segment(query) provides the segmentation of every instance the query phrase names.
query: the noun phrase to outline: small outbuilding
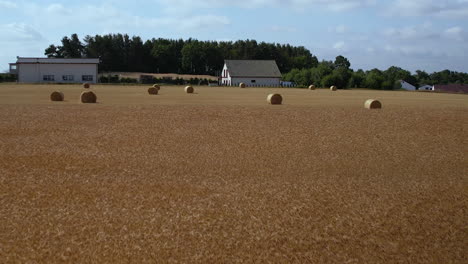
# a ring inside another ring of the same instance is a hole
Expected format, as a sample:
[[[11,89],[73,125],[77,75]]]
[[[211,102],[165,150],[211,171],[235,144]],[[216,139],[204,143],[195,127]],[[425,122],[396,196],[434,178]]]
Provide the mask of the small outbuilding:
[[[422,85],[422,86],[417,88],[416,90],[421,91],[433,91],[433,88],[435,88],[431,85]]]
[[[220,85],[231,86],[239,86],[240,83],[244,83],[248,87],[264,87],[262,86],[276,87],[280,86],[280,82],[282,77],[281,73],[275,61],[273,60],[226,60],[221,75],[220,81],[221,81]]]
[[[16,74],[18,82],[23,83],[97,83],[99,58],[35,58],[17,57],[17,63],[10,63],[10,73]]]

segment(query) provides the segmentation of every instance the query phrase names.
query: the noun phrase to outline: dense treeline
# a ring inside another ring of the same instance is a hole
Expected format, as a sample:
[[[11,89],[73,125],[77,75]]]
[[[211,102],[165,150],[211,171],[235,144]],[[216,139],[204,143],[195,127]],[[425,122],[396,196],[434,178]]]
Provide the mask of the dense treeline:
[[[309,68],[318,66],[318,60],[305,47],[294,47],[290,45],[273,44],[264,42],[258,43],[254,40],[241,40],[233,42],[200,41],[192,39],[185,40],[155,39],[144,41],[139,37],[117,34],[86,36],[83,42],[74,34],[70,37],[64,37],[60,46],[50,45],[45,51],[45,55],[52,57],[79,58],[83,57],[94,58],[101,57],[101,63],[99,67],[102,72],[116,71],[129,72],[168,73],[203,74],[216,75],[221,71],[225,59],[275,59],[282,72],[288,72],[295,68]]]
[[[335,61],[319,61],[310,51],[301,46],[297,47],[263,42],[258,43],[254,40],[241,40],[234,42],[200,41],[192,39],[184,40],[160,39],[143,40],[137,36],[130,37],[125,34],[115,34],[87,36],[81,41],[76,33],[68,37],[64,37],[59,46],[51,45],[45,50],[45,54],[49,57],[82,58],[102,58],[99,68],[101,72],[132,72],[165,73],[198,74],[219,75],[225,59],[270,59],[275,60],[284,76],[284,80],[293,82],[300,86],[307,86],[311,84],[324,87],[335,85],[341,88],[352,88],[357,87],[388,90],[400,88],[398,80],[403,80],[417,87],[426,84],[430,85],[456,83],[468,83],[468,74],[446,70],[430,74],[418,70],[415,75],[401,68],[393,66],[384,71],[374,69],[367,71],[359,70],[355,71],[351,69],[351,64],[348,59],[342,56],[336,57]]]
[[[1,73],[0,76],[0,82],[13,82],[17,80],[17,76],[15,74]]]
[[[356,71],[350,69],[350,62],[342,56],[338,56],[335,61],[323,61],[319,63],[317,67],[301,69],[294,69],[284,75],[284,80],[294,82],[299,85],[304,86],[311,84],[318,86],[327,87],[335,85],[341,88],[367,88],[389,90],[400,89],[401,87],[399,80],[403,80],[417,87],[424,85],[463,83],[468,83],[468,74],[446,70],[429,74],[424,71],[416,70],[416,74],[412,74],[408,71],[398,67],[393,66],[384,71],[377,69],[373,69],[368,71],[364,71],[360,69]]]

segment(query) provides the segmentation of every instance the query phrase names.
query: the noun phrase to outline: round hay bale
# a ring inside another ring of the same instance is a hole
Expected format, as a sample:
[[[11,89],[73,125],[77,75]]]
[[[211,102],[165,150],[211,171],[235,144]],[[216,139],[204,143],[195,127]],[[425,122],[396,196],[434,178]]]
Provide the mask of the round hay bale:
[[[272,104],[273,105],[282,104],[282,100],[283,100],[282,96],[279,94],[269,94],[267,98],[268,103]]]
[[[154,87],[150,87],[148,90],[148,93],[151,95],[157,95],[159,90],[159,89]]]
[[[83,93],[82,91],[80,98],[82,103],[96,103],[97,99],[97,97],[93,92],[89,91],[84,91]]]
[[[55,91],[51,93],[50,97],[51,101],[63,101],[64,99],[64,94],[61,92],[59,91]]]
[[[159,89],[154,87],[150,87],[149,89],[148,87],[148,93],[152,95],[157,95],[159,91]]]
[[[381,109],[382,107],[382,105],[380,101],[373,99],[370,99],[366,100],[365,104],[365,108],[370,109]]]
[[[241,88],[246,88],[246,87],[245,83],[240,83],[239,86]]]
[[[331,86],[330,89],[332,91],[337,91],[337,87],[335,86]]]
[[[314,90],[317,88],[313,85],[310,85],[309,88],[309,90]]]
[[[191,86],[186,86],[185,88],[185,92],[188,93],[193,93],[194,92],[194,88]]]
[[[90,88],[90,84],[88,83],[84,83],[83,86],[83,88],[87,88],[86,89]]]
[[[155,84],[151,87],[158,89],[156,90],[160,90],[160,86],[156,84]]]

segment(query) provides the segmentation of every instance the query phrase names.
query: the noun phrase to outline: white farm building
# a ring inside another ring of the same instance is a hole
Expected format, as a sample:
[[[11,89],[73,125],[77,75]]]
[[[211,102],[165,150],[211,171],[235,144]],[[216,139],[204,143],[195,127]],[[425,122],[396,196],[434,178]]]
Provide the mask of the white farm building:
[[[401,84],[401,88],[405,90],[412,91],[413,91],[417,90],[415,86],[403,80],[399,80],[400,84]]]
[[[257,87],[267,86],[276,87],[280,86],[280,82],[282,77],[281,73],[275,61],[273,60],[226,60],[221,75],[221,85],[230,86],[237,86],[243,82],[246,86]]]
[[[33,58],[17,57],[17,63],[10,63],[10,73],[18,75],[18,82],[23,83],[92,83],[97,83],[99,59],[91,58]]]
[[[430,85],[424,85],[420,87],[415,90],[422,91],[432,91],[434,90],[434,86]]]

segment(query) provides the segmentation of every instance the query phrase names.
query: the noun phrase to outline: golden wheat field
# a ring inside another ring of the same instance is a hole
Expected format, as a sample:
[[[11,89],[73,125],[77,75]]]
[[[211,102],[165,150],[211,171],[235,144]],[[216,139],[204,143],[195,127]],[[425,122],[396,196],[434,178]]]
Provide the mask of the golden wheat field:
[[[467,231],[468,180],[467,165],[468,97],[464,95],[356,90],[340,91],[295,89],[195,87],[195,94],[185,94],[183,87],[162,87],[158,95],[148,95],[146,86],[91,86],[97,96],[97,104],[81,104],[78,97],[83,90],[79,85],[28,85],[2,84],[0,91],[0,263],[466,263],[468,235]],[[370,98],[381,100],[384,108],[377,110],[364,110],[364,101]],[[266,96],[273,92],[283,94],[283,105],[267,105]],[[55,89],[65,94],[65,102],[50,102],[49,96]]]

